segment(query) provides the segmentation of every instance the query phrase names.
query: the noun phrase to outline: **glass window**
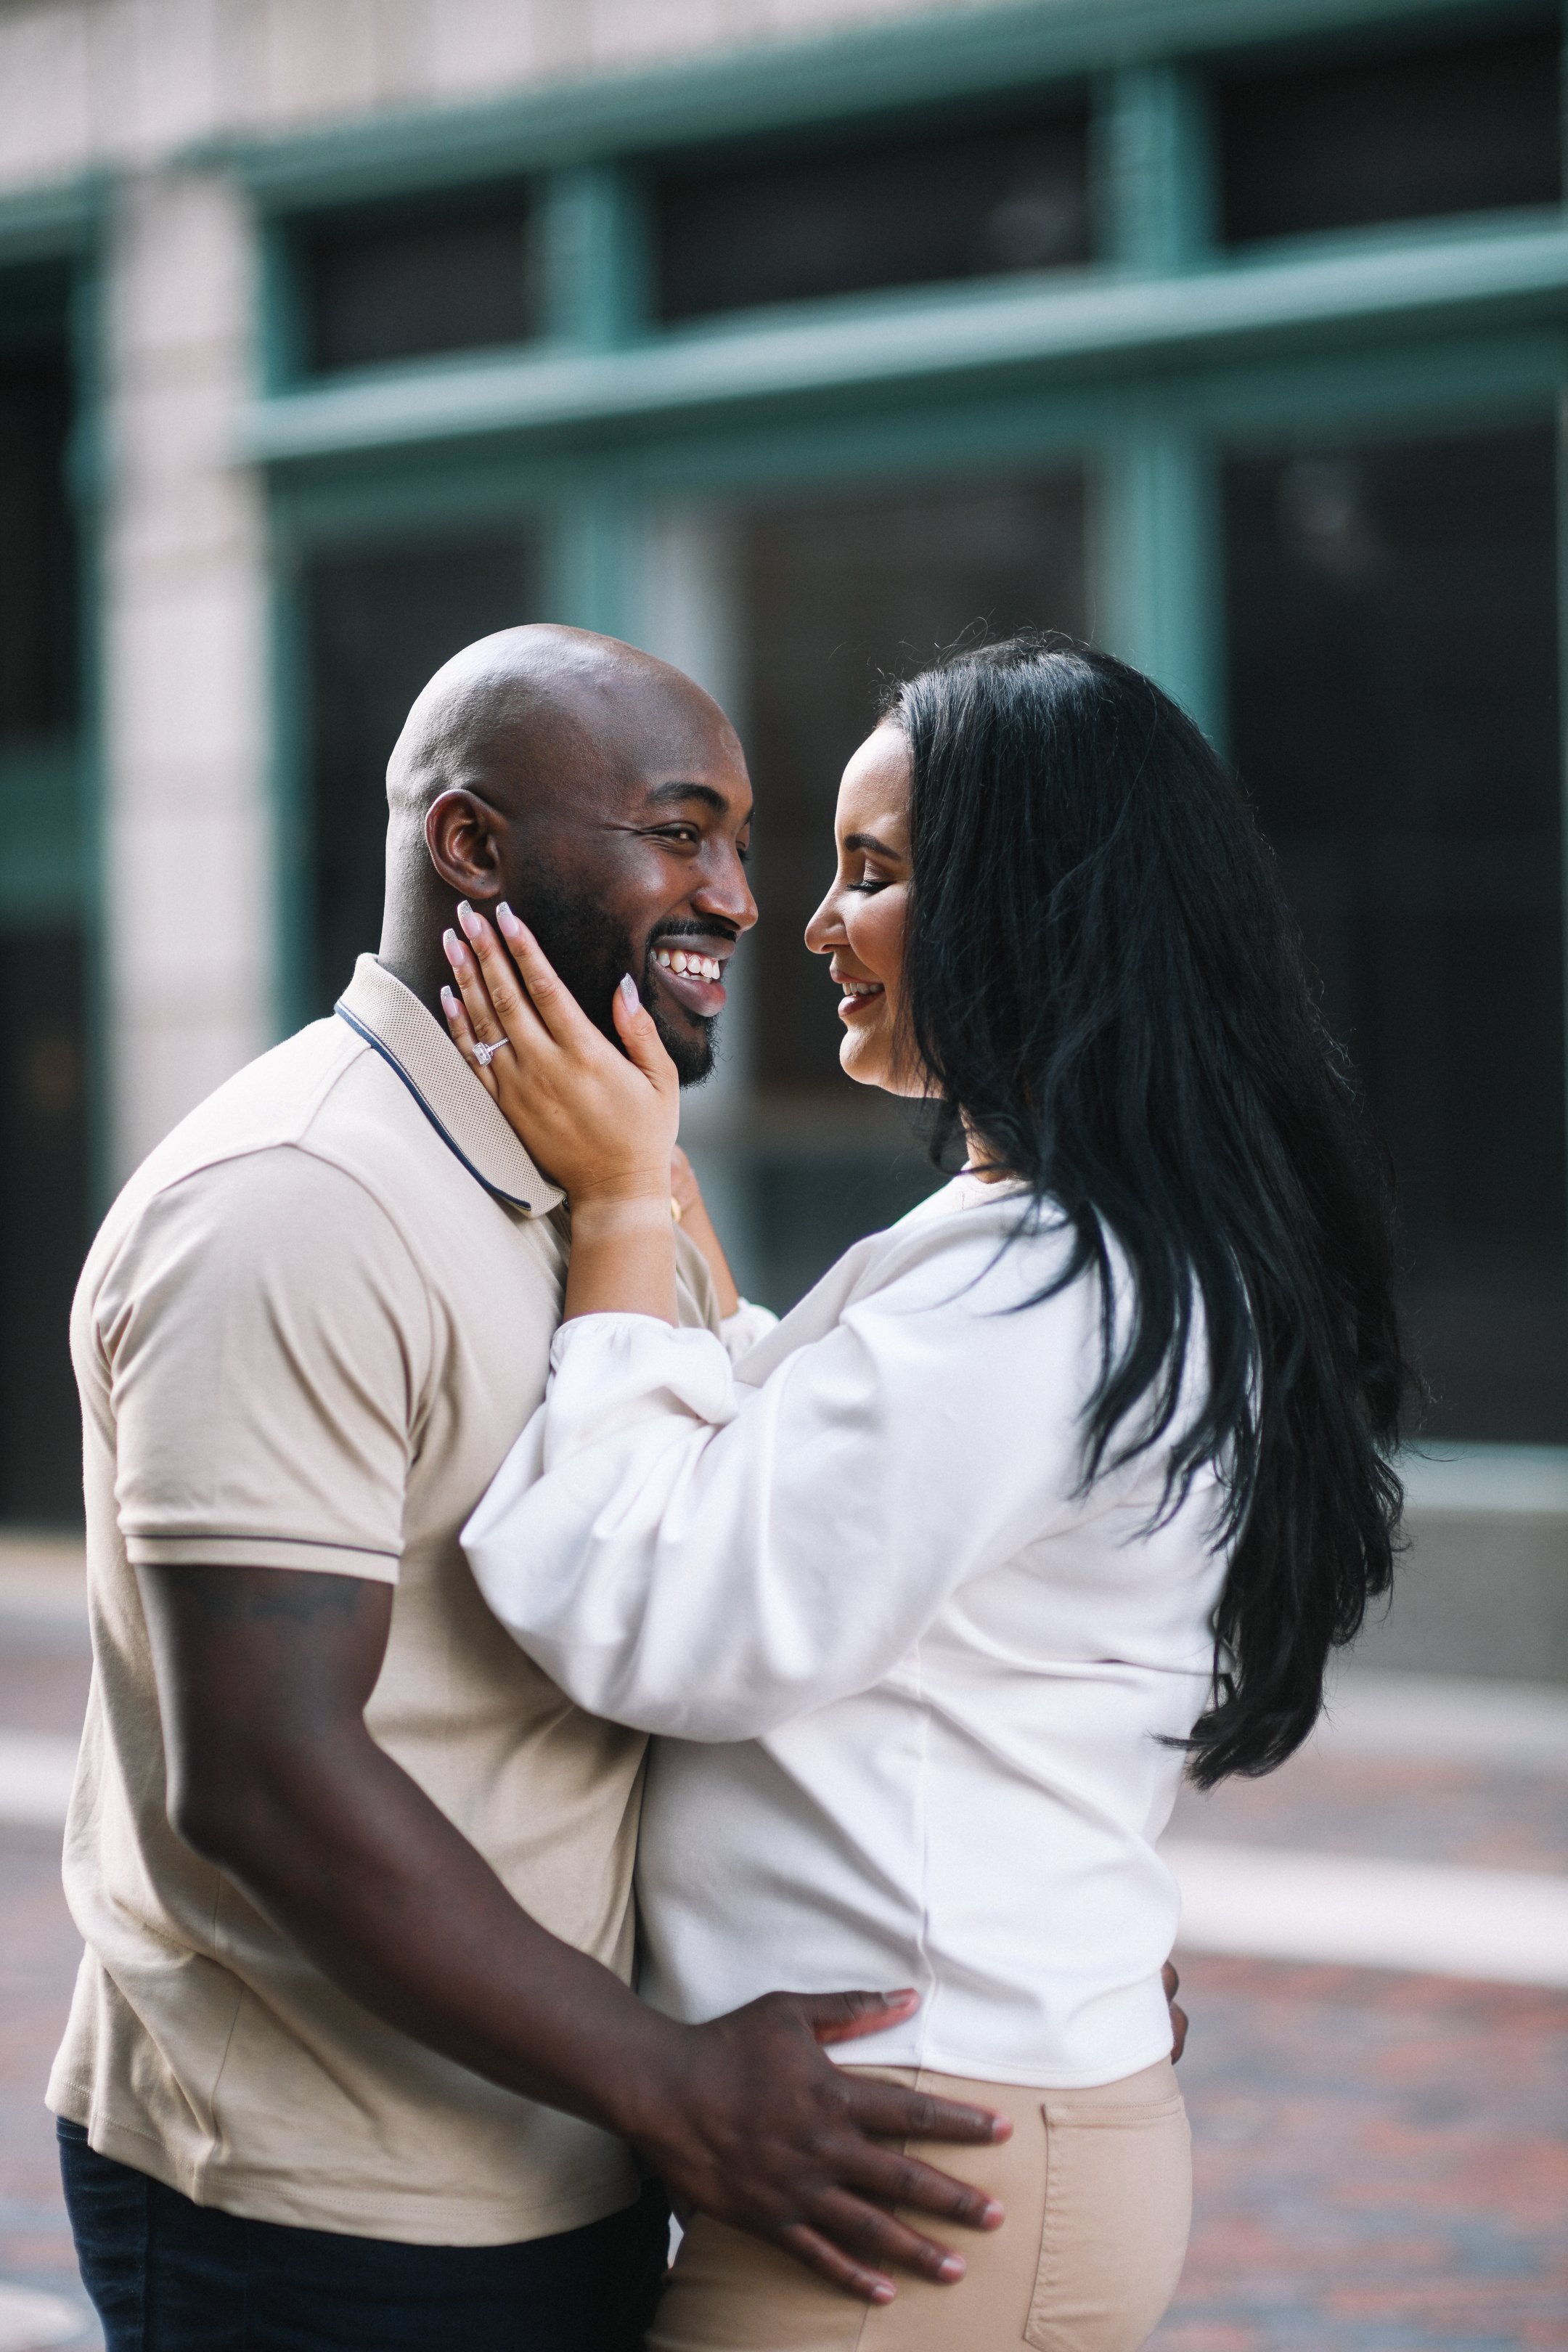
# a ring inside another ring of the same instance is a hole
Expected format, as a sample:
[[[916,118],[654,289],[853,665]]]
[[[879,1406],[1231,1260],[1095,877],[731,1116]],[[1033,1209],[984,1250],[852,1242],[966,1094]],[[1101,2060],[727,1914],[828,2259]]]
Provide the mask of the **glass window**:
[[[1560,29],[1547,22],[1539,27],[1392,54],[1360,55],[1331,63],[1293,62],[1224,77],[1216,92],[1224,236],[1227,244],[1504,207],[1558,204],[1562,192],[1559,79]]]
[[[0,976],[9,1013],[0,1043],[0,1519],[26,1526],[77,1524],[81,1517],[80,1423],[68,1344],[69,1307],[89,1238],[85,1061],[85,954],[79,929],[58,923],[45,929],[10,928],[0,936]]]
[[[314,224],[300,233],[298,247],[304,368],[318,373],[519,343],[538,333],[538,312],[528,203],[523,191],[488,192],[481,206],[360,215]]]
[[[4,280],[0,328],[24,346],[0,354],[0,872],[5,881],[0,974],[9,1014],[0,1049],[0,1520],[31,1526],[80,1522],[80,1423],[68,1349],[68,1311],[88,1238],[85,951],[79,923],[56,914],[63,888],[77,904],[79,621],[75,520],[67,472],[73,386],[62,325],[68,288],[52,274],[16,273]]]
[[[762,1097],[747,1118],[759,1294],[778,1306],[790,1305],[853,1239],[903,1213],[936,1179],[900,1114],[839,1073],[836,999],[824,960],[806,951],[802,934],[833,873],[833,811],[842,766],[875,722],[885,689],[967,635],[1001,636],[1024,625],[1083,632],[1086,612],[1083,484],[1077,473],[970,487],[783,503],[748,511],[740,521],[741,717],[758,800],[753,874],[762,916],[743,951],[753,1032],[748,1059]]]
[[[658,317],[675,321],[753,306],[1079,264],[1089,257],[1087,112],[1081,107],[980,128],[925,132],[771,158],[710,162],[667,172],[654,184]]]
[[[68,365],[62,353],[0,358],[0,749],[58,734],[73,720],[76,680],[76,573],[73,520],[67,488],[66,453],[71,404]]]
[[[516,528],[506,535],[458,535],[318,553],[309,567],[305,602],[310,688],[311,971],[303,994],[308,1013],[328,1011],[350,977],[358,952],[375,950],[382,925],[386,763],[414,698],[438,667],[464,646],[492,632],[538,617],[538,565],[533,540]]]
[[[1544,427],[1409,446],[1324,446],[1232,463],[1225,493],[1234,750],[1300,914],[1332,1027],[1349,1046],[1395,1160],[1415,1336],[1435,1395],[1434,1430],[1464,1438],[1553,1442],[1568,1439],[1561,846],[1553,435]]]

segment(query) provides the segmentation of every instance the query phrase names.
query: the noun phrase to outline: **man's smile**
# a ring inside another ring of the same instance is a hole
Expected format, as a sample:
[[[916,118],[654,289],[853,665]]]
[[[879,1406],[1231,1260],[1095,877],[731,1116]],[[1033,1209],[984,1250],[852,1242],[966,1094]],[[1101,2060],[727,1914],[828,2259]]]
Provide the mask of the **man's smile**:
[[[649,952],[650,976],[655,979],[658,994],[666,995],[688,1013],[705,1021],[718,1016],[728,1002],[722,973],[737,942],[718,932],[665,934],[652,943]]]

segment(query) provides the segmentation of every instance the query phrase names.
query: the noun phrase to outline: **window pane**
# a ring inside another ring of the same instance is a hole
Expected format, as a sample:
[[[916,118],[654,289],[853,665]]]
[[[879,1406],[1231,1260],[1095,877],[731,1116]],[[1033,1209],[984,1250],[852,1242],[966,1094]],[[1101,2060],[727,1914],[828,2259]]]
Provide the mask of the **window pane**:
[[[1511,206],[1557,204],[1562,193],[1558,28],[1544,23],[1539,30],[1312,66],[1300,64],[1225,78],[1217,90],[1225,239],[1229,243]]]
[[[1084,628],[1084,492],[1077,474],[977,487],[784,504],[750,511],[740,520],[742,716],[758,808],[753,871],[762,919],[745,947],[748,1003],[754,1009],[752,1064],[763,1093],[747,1136],[762,1296],[787,1307],[853,1239],[900,1214],[936,1181],[923,1154],[885,1100],[845,1079],[837,1066],[841,1030],[825,961],[805,950],[802,933],[833,872],[833,818],[839,776],[848,757],[875,723],[886,684],[912,673],[967,634],[1000,636],[1024,625]]]
[[[488,197],[483,209],[416,216],[378,215],[317,226],[302,234],[299,248],[306,367],[320,372],[521,342],[538,332],[528,209],[522,194]]]
[[[504,537],[445,537],[318,555],[309,569],[306,604],[311,718],[311,890],[310,1013],[328,1011],[349,979],[358,952],[375,950],[382,926],[386,763],[414,698],[438,667],[464,646],[488,634],[538,617],[536,560],[531,539],[516,528]]]
[[[1086,260],[1089,253],[1086,113],[1077,109],[989,127],[754,161],[710,163],[667,173],[655,184],[658,314],[666,322],[752,306],[875,289],[1056,268]]]
[[[756,874],[767,911],[757,940],[765,1018],[758,1039],[757,1069],[765,1085],[833,1087],[840,1030],[824,962],[805,950],[801,935],[831,876],[833,816],[842,767],[873,725],[886,683],[911,674],[969,632],[998,637],[1024,625],[1083,628],[1083,490],[1077,476],[964,490],[784,506],[752,511],[744,523],[742,563],[747,630],[747,744],[758,793]]]
[[[68,1343],[69,1307],[89,1238],[84,1024],[85,961],[81,935],[72,925],[0,935],[0,981],[9,1014],[0,1044],[0,1518],[23,1525],[78,1524],[81,1516],[80,1424]]]
[[[75,537],[65,470],[70,404],[68,371],[62,355],[0,360],[0,750],[58,732],[73,721],[75,696]]]
[[[1397,1164],[1416,1339],[1436,1397],[1433,1428],[1462,1437],[1561,1442],[1568,1437],[1563,1003],[1553,443],[1546,428],[1410,446],[1321,447],[1230,466],[1226,517],[1234,750],[1300,913],[1333,1029],[1348,1043]]]

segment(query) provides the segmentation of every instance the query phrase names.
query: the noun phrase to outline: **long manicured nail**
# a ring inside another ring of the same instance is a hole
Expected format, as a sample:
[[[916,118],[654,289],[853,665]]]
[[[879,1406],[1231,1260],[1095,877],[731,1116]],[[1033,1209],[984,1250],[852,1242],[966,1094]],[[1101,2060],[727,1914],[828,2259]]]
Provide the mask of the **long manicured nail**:
[[[640,1007],[640,996],[633,977],[628,973],[624,976],[619,983],[619,992],[628,1010],[635,1011]]]
[[[521,932],[523,928],[507,902],[503,900],[499,902],[495,910],[498,923],[504,935]]]
[[[448,929],[443,932],[442,940],[443,948],[449,962],[455,971],[460,971],[465,953],[463,946],[454,931]]]
[[[471,941],[479,939],[481,929],[480,919],[468,901],[458,903],[457,910],[458,920],[465,933]]]
[[[440,999],[444,1012],[449,1019],[456,1019],[458,1008],[458,1000],[454,991],[447,986],[442,986],[440,992]]]

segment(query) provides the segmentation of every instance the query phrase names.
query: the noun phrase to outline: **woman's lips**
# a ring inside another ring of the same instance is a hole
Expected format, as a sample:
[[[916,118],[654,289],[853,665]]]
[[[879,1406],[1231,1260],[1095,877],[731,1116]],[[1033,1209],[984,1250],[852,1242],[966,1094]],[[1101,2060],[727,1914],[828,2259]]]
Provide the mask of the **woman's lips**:
[[[837,1008],[839,1018],[847,1024],[868,1015],[879,1008],[886,993],[881,983],[858,981],[843,974],[832,974],[843,992]]]

